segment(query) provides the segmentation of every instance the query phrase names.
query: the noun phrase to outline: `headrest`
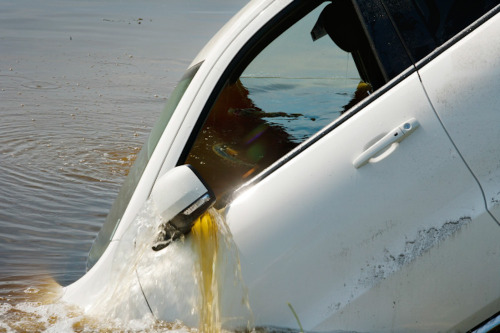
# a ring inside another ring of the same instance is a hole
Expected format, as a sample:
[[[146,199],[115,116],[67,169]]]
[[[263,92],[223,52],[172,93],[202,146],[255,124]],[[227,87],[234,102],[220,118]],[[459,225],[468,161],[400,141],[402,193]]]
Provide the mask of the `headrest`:
[[[343,50],[347,52],[352,52],[360,49],[364,38],[363,30],[351,0],[334,0],[333,2],[325,7],[321,13],[315,26],[311,33],[314,40],[321,38],[325,33],[329,35],[332,40]]]

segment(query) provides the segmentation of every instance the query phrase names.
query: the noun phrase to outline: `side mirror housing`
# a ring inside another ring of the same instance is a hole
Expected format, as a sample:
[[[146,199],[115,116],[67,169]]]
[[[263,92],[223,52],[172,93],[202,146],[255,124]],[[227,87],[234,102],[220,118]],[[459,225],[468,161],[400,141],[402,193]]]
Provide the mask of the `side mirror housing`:
[[[181,165],[167,172],[155,183],[150,196],[157,213],[161,217],[163,222],[160,226],[160,230],[158,238],[153,246],[153,250],[158,251],[166,247],[173,241],[185,234],[189,233],[196,219],[209,209],[215,202],[215,196],[213,192],[197,173],[190,165]]]

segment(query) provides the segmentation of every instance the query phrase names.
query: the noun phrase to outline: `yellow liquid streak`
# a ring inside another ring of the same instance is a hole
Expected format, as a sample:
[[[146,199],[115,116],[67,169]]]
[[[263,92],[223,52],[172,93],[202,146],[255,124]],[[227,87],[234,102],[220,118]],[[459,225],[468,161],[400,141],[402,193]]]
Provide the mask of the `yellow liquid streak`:
[[[209,211],[197,219],[192,229],[193,246],[198,255],[199,262],[198,263],[198,280],[201,296],[201,304],[199,304],[199,330],[206,333],[221,332],[221,324],[219,308],[219,298],[216,271],[217,264],[218,242],[218,227],[215,218]]]

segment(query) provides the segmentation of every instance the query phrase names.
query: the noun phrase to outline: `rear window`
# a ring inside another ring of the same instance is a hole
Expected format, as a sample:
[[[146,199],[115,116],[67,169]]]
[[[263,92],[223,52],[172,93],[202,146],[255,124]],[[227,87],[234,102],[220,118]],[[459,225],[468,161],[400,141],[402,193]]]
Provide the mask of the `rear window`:
[[[481,17],[500,3],[498,0],[383,0],[385,6],[389,12],[403,39],[407,46],[413,60],[417,62],[463,30],[472,23]]]

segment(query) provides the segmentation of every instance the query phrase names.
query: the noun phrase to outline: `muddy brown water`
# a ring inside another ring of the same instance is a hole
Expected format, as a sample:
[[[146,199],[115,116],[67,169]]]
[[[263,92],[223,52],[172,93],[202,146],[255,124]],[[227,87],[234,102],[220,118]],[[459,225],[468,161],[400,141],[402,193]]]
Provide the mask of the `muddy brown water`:
[[[50,302],[50,298],[57,294],[58,286],[70,284],[84,274],[87,254],[129,168],[176,83],[199,50],[220,27],[248,1],[244,0],[121,0],[44,0],[9,0],[0,2],[0,301],[0,332],[45,331],[75,331],[114,330],[110,327],[85,324],[85,319],[67,320],[76,317],[78,310],[40,307],[38,302]],[[158,331],[179,329],[171,325],[156,326]]]

